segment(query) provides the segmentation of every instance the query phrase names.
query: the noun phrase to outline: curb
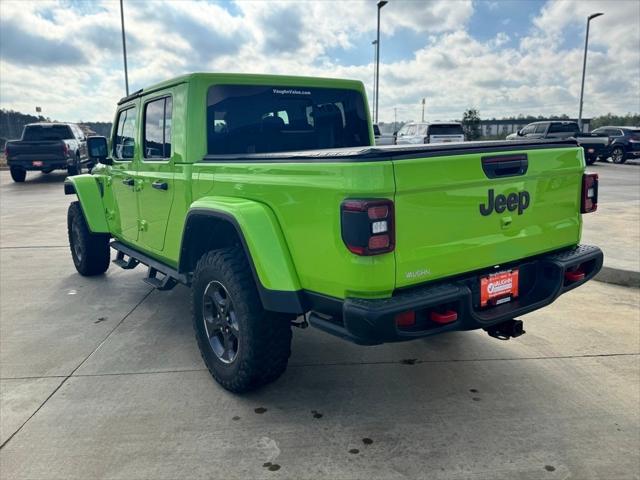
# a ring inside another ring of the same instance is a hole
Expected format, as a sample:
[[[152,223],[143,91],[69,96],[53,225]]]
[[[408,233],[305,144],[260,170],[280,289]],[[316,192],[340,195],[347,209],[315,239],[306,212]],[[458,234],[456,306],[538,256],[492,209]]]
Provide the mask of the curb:
[[[634,288],[640,288],[640,272],[621,269],[603,266],[601,270],[594,278],[594,280],[605,283]]]

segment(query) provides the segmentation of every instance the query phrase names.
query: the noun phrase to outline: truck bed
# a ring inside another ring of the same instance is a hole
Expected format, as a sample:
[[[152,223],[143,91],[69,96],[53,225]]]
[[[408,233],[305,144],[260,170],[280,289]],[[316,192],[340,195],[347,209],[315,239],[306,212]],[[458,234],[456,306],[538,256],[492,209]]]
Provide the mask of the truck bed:
[[[224,162],[228,161],[252,163],[252,162],[315,161],[325,162],[330,161],[360,161],[367,162],[379,160],[389,161],[405,158],[417,158],[433,156],[526,150],[570,147],[579,145],[575,139],[555,140],[539,139],[531,140],[506,140],[410,145],[369,146],[353,148],[344,148],[267,153],[248,153],[228,155],[206,155],[202,160],[206,162]]]

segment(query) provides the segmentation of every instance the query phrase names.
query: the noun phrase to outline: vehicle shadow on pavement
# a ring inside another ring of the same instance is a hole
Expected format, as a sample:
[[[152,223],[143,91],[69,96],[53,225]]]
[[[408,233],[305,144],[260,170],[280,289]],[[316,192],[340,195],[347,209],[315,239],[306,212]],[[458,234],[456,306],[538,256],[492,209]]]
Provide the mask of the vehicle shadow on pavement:
[[[11,185],[17,188],[24,188],[30,185],[39,185],[48,184],[63,183],[65,179],[68,176],[66,172],[62,171],[56,171],[46,174],[40,172],[34,171],[29,171],[24,182],[18,183],[13,182],[8,184],[7,186]]]

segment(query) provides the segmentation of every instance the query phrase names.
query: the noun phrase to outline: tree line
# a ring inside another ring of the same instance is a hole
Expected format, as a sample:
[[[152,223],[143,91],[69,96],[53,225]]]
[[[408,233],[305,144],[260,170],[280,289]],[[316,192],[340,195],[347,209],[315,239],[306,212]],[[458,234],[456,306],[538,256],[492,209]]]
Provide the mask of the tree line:
[[[27,114],[11,110],[0,109],[0,148],[4,148],[4,145],[7,140],[20,139],[23,128],[26,124],[38,122],[49,122],[53,121],[49,117],[45,117],[41,115],[35,115]],[[89,130],[98,135],[109,137],[111,129],[111,122],[76,122],[80,125],[85,127],[84,130]]]

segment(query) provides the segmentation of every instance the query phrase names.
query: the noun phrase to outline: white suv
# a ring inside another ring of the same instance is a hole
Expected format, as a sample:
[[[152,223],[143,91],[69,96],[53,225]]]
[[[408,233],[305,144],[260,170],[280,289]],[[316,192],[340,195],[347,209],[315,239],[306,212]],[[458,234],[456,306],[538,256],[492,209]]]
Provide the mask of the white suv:
[[[445,122],[415,123],[411,122],[404,125],[397,133],[396,144],[419,144],[436,143],[463,142],[465,141],[463,129],[461,124],[456,122]]]

